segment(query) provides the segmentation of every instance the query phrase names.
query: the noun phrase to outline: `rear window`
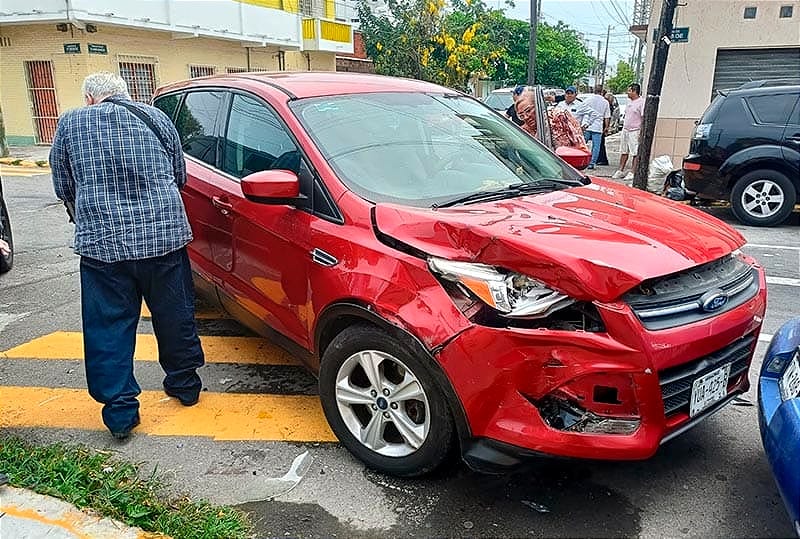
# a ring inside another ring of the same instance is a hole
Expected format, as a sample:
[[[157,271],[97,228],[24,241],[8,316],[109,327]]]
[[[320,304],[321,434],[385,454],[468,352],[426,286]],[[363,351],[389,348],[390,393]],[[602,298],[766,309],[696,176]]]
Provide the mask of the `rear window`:
[[[714,99],[704,113],[700,122],[702,124],[706,124],[713,123],[722,105],[726,99],[726,96],[719,94]]]
[[[508,92],[494,92],[490,94],[485,98],[484,103],[488,106],[496,110],[506,110],[513,102],[511,91]]]
[[[757,121],[763,124],[770,124],[785,125],[798,98],[796,94],[773,94],[769,95],[757,96],[747,98],[746,100]]]

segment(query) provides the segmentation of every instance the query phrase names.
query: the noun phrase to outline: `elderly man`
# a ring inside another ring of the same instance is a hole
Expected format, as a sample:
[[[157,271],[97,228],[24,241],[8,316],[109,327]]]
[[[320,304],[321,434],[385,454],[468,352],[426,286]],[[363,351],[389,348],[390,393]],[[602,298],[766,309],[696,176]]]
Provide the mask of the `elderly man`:
[[[575,86],[569,86],[565,89],[564,100],[557,106],[568,111],[576,119],[583,130],[587,130],[591,126],[599,119],[602,124],[602,114],[596,111],[586,103],[577,98],[577,90]]]
[[[547,113],[554,149],[563,146],[567,146],[587,150],[581,127],[575,119],[567,110],[560,107],[548,107]],[[525,89],[517,103],[517,114],[524,123],[521,128],[537,138],[537,131],[535,101],[535,95],[533,89]]]
[[[102,419],[115,438],[124,440],[140,422],[138,396],[141,391],[133,373],[133,356],[142,298],[148,303],[158,344],[159,361],[166,375],[163,381],[164,392],[188,407],[198,402],[202,384],[196,370],[205,363],[194,319],[194,293],[186,246],[193,238],[179,190],[186,183],[186,170],[178,133],[166,115],[156,108],[131,101],[125,82],[114,73],[95,73],[84,79],[83,92],[86,106],[66,112],[59,120],[50,155],[55,195],[69,205],[74,205],[75,234],[74,249],[80,256],[82,315],[86,375],[89,394],[103,405]]]

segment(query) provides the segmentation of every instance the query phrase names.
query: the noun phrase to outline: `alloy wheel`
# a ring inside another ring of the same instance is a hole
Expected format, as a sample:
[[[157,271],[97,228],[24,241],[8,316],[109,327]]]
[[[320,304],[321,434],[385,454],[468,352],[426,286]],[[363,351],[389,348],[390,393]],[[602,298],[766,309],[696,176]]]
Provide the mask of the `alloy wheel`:
[[[780,185],[769,179],[759,179],[749,184],[742,193],[741,198],[741,205],[747,212],[755,217],[762,218],[770,217],[778,213],[783,205],[785,196],[783,190]]]
[[[348,357],[339,368],[336,379],[335,396],[341,418],[353,436],[365,447],[381,455],[391,457],[404,457],[417,451],[426,440],[430,431],[430,407],[427,395],[419,379],[402,361],[390,354],[375,350],[362,350]]]

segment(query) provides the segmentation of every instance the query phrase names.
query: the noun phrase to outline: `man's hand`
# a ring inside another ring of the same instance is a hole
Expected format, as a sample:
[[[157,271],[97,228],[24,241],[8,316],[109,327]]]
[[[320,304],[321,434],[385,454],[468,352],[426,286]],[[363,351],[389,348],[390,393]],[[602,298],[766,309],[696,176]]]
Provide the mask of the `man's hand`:
[[[1,239],[0,240],[0,255],[5,256],[7,256],[11,254],[11,249],[8,243]]]

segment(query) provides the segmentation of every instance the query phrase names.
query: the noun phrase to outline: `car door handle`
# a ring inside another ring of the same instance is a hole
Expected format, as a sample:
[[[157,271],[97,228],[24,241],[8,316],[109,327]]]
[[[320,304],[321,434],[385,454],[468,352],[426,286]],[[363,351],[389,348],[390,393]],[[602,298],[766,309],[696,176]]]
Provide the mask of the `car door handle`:
[[[233,205],[219,197],[215,196],[211,200],[213,206],[220,210],[223,215],[227,215],[233,211]]]
[[[800,143],[800,134],[796,134],[786,138],[788,139],[786,140],[798,143]]]

